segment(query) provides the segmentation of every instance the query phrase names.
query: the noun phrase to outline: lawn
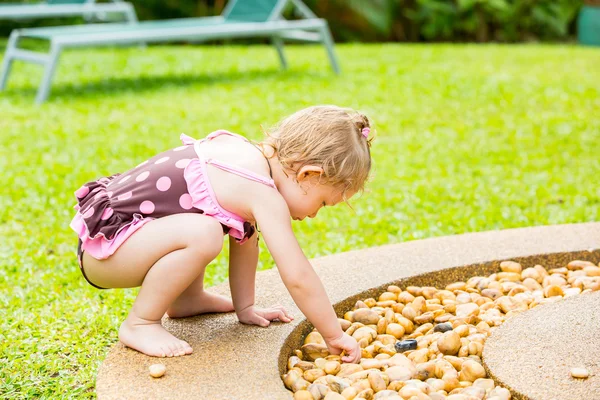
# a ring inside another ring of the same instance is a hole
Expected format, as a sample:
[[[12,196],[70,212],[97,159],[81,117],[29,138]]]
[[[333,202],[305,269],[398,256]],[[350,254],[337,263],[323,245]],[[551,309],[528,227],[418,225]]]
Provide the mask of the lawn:
[[[284,116],[308,105],[330,103],[358,108],[370,116],[378,135],[373,147],[375,171],[366,193],[351,202],[354,210],[343,206],[323,210],[317,219],[294,224],[300,244],[309,257],[436,236],[528,226],[596,221],[600,218],[600,157],[598,151],[600,132],[599,50],[573,46],[525,45],[517,46],[435,45],[341,45],[337,48],[344,74],[336,78],[330,71],[321,47],[289,47],[290,70],[280,72],[275,50],[262,46],[195,47],[189,46],[83,50],[63,54],[50,101],[39,108],[32,103],[42,70],[36,66],[17,63],[7,92],[0,94],[0,169],[2,173],[0,208],[0,398],[93,397],[96,371],[117,338],[117,330],[130,308],[138,289],[99,291],[85,283],[75,261],[75,234],[67,227],[73,214],[74,192],[83,182],[127,169],[158,152],[177,145],[180,132],[199,138],[221,127],[259,140],[262,126],[270,126]],[[227,260],[225,253],[208,268],[207,283],[211,285],[225,281]],[[260,270],[274,267],[263,245]]]

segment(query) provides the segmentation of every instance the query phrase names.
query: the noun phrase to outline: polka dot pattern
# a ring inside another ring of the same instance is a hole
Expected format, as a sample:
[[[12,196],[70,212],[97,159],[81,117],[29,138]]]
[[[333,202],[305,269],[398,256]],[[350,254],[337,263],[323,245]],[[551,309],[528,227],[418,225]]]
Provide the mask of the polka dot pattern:
[[[178,168],[183,169],[189,164],[191,160],[189,159],[182,159],[178,161],[177,161],[175,165]]]
[[[168,190],[171,186],[171,179],[169,178],[170,177],[164,176],[157,180],[156,186],[159,191],[164,192]]]
[[[117,199],[117,200],[122,201],[129,199],[132,197],[132,191],[128,191],[130,192],[127,192],[118,196]]]
[[[90,191],[89,187],[85,186],[80,187],[75,193],[76,197],[78,198],[82,198],[86,196]]]
[[[141,173],[136,177],[136,181],[138,182],[142,182],[147,179],[150,174],[150,172],[149,171],[145,171]]]
[[[113,215],[114,211],[112,208],[108,207],[104,210],[104,211],[101,216],[101,220],[107,220]]]
[[[159,159],[154,163],[156,164],[160,164],[165,162],[169,160],[170,157],[163,157]]]
[[[155,208],[155,206],[153,202],[148,200],[144,201],[140,204],[140,211],[145,214],[150,214],[154,212]]]
[[[90,207],[83,215],[84,218],[89,218],[93,216],[95,211],[94,208],[95,207]]]
[[[188,210],[192,208],[192,200],[191,196],[187,193],[186,193],[179,197],[179,204],[183,209]]]
[[[187,148],[187,146],[184,145],[176,148],[172,150],[175,151],[175,152],[183,150]]]
[[[126,176],[117,183],[122,184],[124,183],[131,178],[131,175],[128,175]]]

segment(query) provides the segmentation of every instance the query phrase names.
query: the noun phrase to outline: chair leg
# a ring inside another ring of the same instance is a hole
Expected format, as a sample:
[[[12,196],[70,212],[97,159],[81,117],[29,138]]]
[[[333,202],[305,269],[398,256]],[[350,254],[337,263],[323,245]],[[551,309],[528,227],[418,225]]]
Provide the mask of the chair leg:
[[[39,104],[43,103],[48,97],[50,92],[50,88],[52,80],[58,61],[62,48],[52,43],[47,65],[46,63],[43,77],[42,82],[38,90],[36,98],[36,103]]]
[[[287,61],[284,52],[284,45],[283,40],[279,37],[273,37],[271,42],[275,45],[281,64],[283,69],[287,69],[288,67]]]
[[[320,29],[323,42],[324,46],[325,45],[328,56],[333,70],[336,74],[340,74],[340,68],[335,54],[334,47],[334,43],[331,34],[327,25],[325,25]]]
[[[1,69],[0,78],[0,91],[6,89],[8,79],[12,66],[14,59],[12,52],[16,47],[18,40],[18,31],[14,30],[11,34],[7,45]]]

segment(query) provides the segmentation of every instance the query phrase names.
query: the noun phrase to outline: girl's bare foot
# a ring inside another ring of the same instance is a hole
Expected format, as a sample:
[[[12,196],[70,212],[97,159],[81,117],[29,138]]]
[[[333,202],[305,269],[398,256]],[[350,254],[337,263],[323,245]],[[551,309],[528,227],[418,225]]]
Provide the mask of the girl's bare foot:
[[[181,295],[167,310],[167,315],[171,318],[180,318],[192,316],[205,313],[216,312],[229,312],[234,311],[232,300],[224,296],[219,295],[203,291],[201,291],[188,296]]]
[[[142,319],[130,314],[120,327],[118,336],[121,342],[128,347],[150,356],[161,357],[168,357],[188,355],[193,352],[192,348],[187,342],[178,339],[163,328],[159,321],[150,321]]]

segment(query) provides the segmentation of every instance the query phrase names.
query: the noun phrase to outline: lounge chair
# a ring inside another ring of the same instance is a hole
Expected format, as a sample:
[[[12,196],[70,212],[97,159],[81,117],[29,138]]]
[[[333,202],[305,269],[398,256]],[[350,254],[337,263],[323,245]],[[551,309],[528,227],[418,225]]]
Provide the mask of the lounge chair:
[[[65,27],[38,28],[14,30],[10,35],[0,75],[0,91],[5,88],[13,60],[21,60],[44,65],[45,71],[36,98],[37,103],[45,102],[49,94],[51,82],[62,49],[75,47],[104,46],[142,43],[184,41],[200,42],[205,40],[250,37],[269,37],[277,50],[283,69],[288,67],[283,51],[283,39],[322,43],[325,47],[333,70],[339,74],[339,68],[334,51],[334,44],[326,21],[315,16],[309,8],[299,0],[231,0],[225,8],[221,16],[212,17],[146,21],[132,24],[120,23],[112,23],[81,25]],[[50,50],[48,54],[16,48],[20,38],[34,38],[50,41]],[[294,20],[285,20],[281,14],[287,3],[292,3],[298,13],[304,19]]]
[[[98,3],[94,0],[47,0],[39,3],[0,3],[0,20],[27,20],[47,18],[82,16],[87,20],[94,18],[103,20],[107,14],[120,14],[128,21],[137,21],[137,17],[134,8],[130,3],[117,0],[113,0],[109,3]]]

